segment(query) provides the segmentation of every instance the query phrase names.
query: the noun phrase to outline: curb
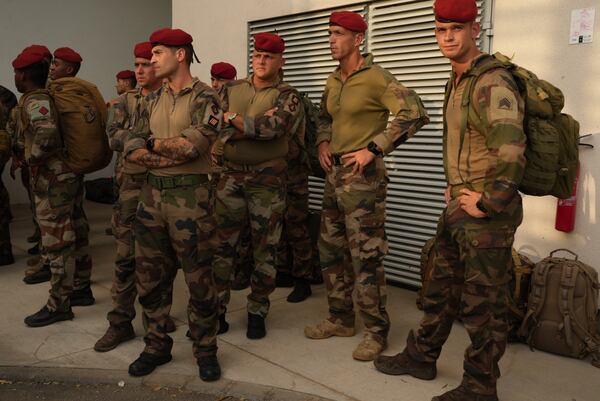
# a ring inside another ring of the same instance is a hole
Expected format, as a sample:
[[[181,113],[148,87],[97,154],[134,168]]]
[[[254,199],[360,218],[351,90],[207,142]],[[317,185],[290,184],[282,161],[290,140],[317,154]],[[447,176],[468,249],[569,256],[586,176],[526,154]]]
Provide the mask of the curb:
[[[177,388],[218,397],[231,396],[241,398],[247,401],[336,401],[305,393],[287,390],[275,387],[223,379],[213,383],[204,382],[196,376],[154,373],[142,378],[131,377],[125,370],[101,369],[16,366],[0,366],[0,379],[15,381],[46,382],[53,381],[71,384],[93,384],[116,385],[123,381],[125,386],[136,386]]]

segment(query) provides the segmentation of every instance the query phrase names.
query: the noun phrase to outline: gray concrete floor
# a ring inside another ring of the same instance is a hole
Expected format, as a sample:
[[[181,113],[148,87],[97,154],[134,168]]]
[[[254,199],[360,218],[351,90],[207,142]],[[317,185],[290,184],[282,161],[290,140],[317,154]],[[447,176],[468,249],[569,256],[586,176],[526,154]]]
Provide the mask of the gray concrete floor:
[[[273,391],[280,389],[316,395],[305,399],[327,399],[339,401],[425,401],[457,385],[462,376],[462,356],[468,340],[465,330],[457,323],[438,362],[438,376],[434,381],[426,382],[408,377],[392,377],[377,373],[372,364],[353,361],[351,353],[362,337],[362,329],[354,338],[336,338],[314,341],[303,337],[303,327],[326,317],[327,309],[324,286],[316,286],[313,297],[300,304],[289,304],[284,300],[290,289],[278,289],[273,293],[271,311],[267,322],[268,336],[258,342],[245,338],[246,313],[245,302],[246,291],[234,293],[228,313],[231,331],[219,337],[219,355],[224,374],[220,384],[197,384],[208,388],[222,386],[226,382],[229,389],[240,383],[251,389],[267,388],[271,395],[255,399],[275,399]],[[106,314],[111,306],[110,288],[114,254],[114,239],[103,232],[108,225],[111,207],[87,202],[86,209],[92,226],[91,245],[94,263],[93,289],[97,302],[94,306],[74,308],[75,320],[40,328],[27,328],[22,321],[25,316],[37,311],[46,301],[49,284],[25,285],[22,280],[29,244],[24,240],[32,231],[26,207],[14,207],[15,217],[11,226],[16,264],[0,268],[0,366],[5,374],[13,368],[23,373],[38,369],[51,378],[54,371],[82,377],[98,376],[100,381],[132,380],[126,373],[127,367],[143,349],[141,322],[136,318],[135,326],[138,337],[108,353],[100,354],[93,351],[92,346],[107,328]],[[600,401],[600,370],[593,367],[588,362],[560,357],[541,352],[532,352],[525,345],[510,345],[501,363],[502,377],[499,383],[500,399],[506,401]],[[187,290],[181,275],[177,277],[172,313],[179,328],[174,334],[173,362],[158,368],[146,381],[167,385],[186,383],[197,375],[197,368],[191,352],[191,343],[185,338]],[[401,352],[408,331],[419,323],[420,313],[415,306],[415,292],[388,286],[388,311],[393,322],[386,354]]]

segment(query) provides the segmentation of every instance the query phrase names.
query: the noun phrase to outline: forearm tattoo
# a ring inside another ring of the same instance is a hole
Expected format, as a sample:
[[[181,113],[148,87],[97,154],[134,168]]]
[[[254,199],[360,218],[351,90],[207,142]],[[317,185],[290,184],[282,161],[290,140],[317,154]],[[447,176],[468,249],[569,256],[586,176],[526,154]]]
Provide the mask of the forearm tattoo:
[[[148,168],[162,168],[175,166],[183,164],[187,161],[183,160],[175,160],[158,154],[153,152],[147,151],[143,153],[138,155],[131,154],[128,158],[128,160],[136,164],[141,165]]]
[[[185,138],[181,137],[176,138],[162,139],[157,141],[153,150],[156,153],[170,159],[185,162],[198,158],[199,153],[192,143]]]

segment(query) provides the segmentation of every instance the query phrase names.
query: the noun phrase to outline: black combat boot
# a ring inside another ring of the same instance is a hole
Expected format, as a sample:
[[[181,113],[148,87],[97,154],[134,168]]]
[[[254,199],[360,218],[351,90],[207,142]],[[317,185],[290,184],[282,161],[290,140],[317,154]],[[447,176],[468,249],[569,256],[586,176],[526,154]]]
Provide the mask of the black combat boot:
[[[416,361],[410,357],[406,351],[404,351],[394,356],[385,356],[381,355],[376,358],[374,362],[375,368],[381,372],[390,375],[409,375],[422,380],[433,380],[437,374],[436,364],[434,363],[422,362]]]
[[[39,244],[40,243],[36,243],[35,245],[27,250],[27,253],[30,255],[36,255],[40,253]]]
[[[67,311],[50,311],[47,306],[45,306],[34,314],[29,316],[24,319],[25,324],[30,327],[41,327],[45,326],[61,321],[67,320],[71,320],[75,317],[70,307]]]
[[[289,294],[287,298],[287,302],[294,303],[298,303],[303,301],[309,297],[312,293],[310,284],[309,280],[302,278],[295,278],[295,285],[293,291]]]
[[[95,299],[92,292],[90,285],[78,290],[73,290],[70,299],[70,306],[89,306],[95,304]]]
[[[221,376],[221,369],[216,355],[211,355],[213,356],[209,356],[198,358],[197,362],[199,369],[199,377],[204,381],[209,382],[218,380]]]
[[[162,355],[158,355],[142,352],[138,358],[129,366],[128,373],[132,376],[138,377],[147,375],[154,371],[156,367],[167,363],[172,360],[172,354]]]
[[[51,277],[51,273],[49,265],[43,263],[39,260],[38,264],[30,269],[26,270],[23,280],[26,284],[36,284],[45,282],[50,281]]]
[[[254,314],[248,313],[248,317],[247,338],[252,339],[260,339],[266,336],[265,320],[262,316]]]
[[[476,393],[472,391],[463,384],[462,384],[456,388],[449,391],[439,396],[433,397],[431,401],[498,401],[498,398],[496,394],[490,394],[488,395]]]

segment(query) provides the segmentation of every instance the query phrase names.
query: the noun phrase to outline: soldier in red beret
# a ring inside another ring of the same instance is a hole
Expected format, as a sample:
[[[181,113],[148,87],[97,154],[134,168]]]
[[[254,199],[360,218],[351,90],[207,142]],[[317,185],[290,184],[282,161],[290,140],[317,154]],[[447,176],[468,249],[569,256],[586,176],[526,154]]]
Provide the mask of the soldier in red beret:
[[[54,52],[54,56],[50,68],[50,79],[53,80],[66,77],[75,77],[79,71],[82,61],[81,56],[74,50],[68,47],[62,47],[56,49]]]
[[[477,7],[475,0],[436,0],[434,4],[436,40],[443,55],[450,60],[452,72],[446,88],[444,114],[444,165],[448,185],[445,195],[447,206],[440,218],[430,259],[433,263],[426,288],[422,295],[424,316],[418,329],[410,332],[403,352],[394,356],[379,356],[374,366],[383,373],[395,375],[407,374],[422,379],[432,380],[436,375],[436,362],[450,333],[454,319],[459,315],[472,343],[465,351],[463,382],[456,388],[436,397],[432,401],[498,401],[496,384],[500,374],[498,363],[506,348],[508,327],[505,318],[508,312],[510,272],[513,266],[511,250],[515,232],[522,219],[521,197],[517,190],[525,164],[524,154],[526,139],[523,128],[524,104],[515,81],[511,74],[491,56],[480,51],[476,43],[481,27],[476,21]],[[473,121],[471,116],[483,116],[484,121]],[[465,99],[471,99],[465,109]]]
[[[213,171],[210,155],[210,150],[217,137],[222,121],[222,110],[219,96],[211,87],[192,76],[190,68],[194,55],[191,36],[180,29],[165,28],[154,32],[149,39],[152,45],[152,64],[157,78],[164,80],[163,87],[145,98],[145,106],[124,145],[125,161],[146,168],[148,172],[142,186],[134,225],[136,280],[139,301],[147,318],[146,348],[129,367],[129,375],[142,376],[149,374],[158,366],[171,361],[172,338],[167,335],[165,328],[171,306],[165,304],[172,278],[180,265],[189,288],[188,319],[194,354],[198,365],[200,378],[206,382],[220,379],[221,371],[217,356],[217,332],[219,325],[217,309],[217,298],[212,265],[215,241],[214,203],[209,174]]]
[[[386,287],[383,261],[388,249],[385,231],[385,202],[388,179],[383,158],[415,134],[429,119],[418,94],[399,83],[392,74],[374,62],[373,54],[361,54],[360,49],[368,26],[360,14],[345,11],[332,13],[330,17],[329,41],[332,58],[340,63],[338,68],[328,77],[322,99],[317,139],[319,160],[326,174],[319,243],[320,261],[328,292],[329,316],[319,323],[305,327],[304,334],[310,339],[324,339],[334,336],[351,337],[356,333],[353,294],[356,287],[356,305],[365,326],[365,335],[352,354],[354,360],[372,361],[386,348],[390,322],[386,309]],[[387,129],[390,113],[394,118]]]
[[[237,72],[234,66],[226,62],[217,62],[212,65],[210,70],[211,78],[211,86],[219,93],[224,84],[231,81],[236,79]]]
[[[136,315],[134,304],[137,294],[135,282],[135,262],[133,224],[143,182],[147,173],[147,168],[124,160],[124,144],[134,121],[138,121],[143,107],[144,98],[161,88],[162,81],[157,77],[151,64],[152,45],[149,41],[135,44],[134,51],[135,76],[139,87],[125,93],[112,102],[106,129],[111,149],[116,153],[115,174],[116,189],[119,194],[113,210],[113,223],[116,245],[115,272],[111,290],[113,306],[107,317],[110,326],[105,333],[94,345],[94,350],[98,352],[106,352],[115,348],[120,344],[135,338],[132,322]],[[172,300],[172,280],[167,280],[166,289],[165,304],[170,307]],[[165,327],[168,333],[175,331],[176,327],[172,319],[168,316]]]
[[[136,75],[134,71],[130,70],[121,70],[116,75],[116,83],[115,87],[118,95],[121,95],[128,91],[134,90],[137,85]]]

